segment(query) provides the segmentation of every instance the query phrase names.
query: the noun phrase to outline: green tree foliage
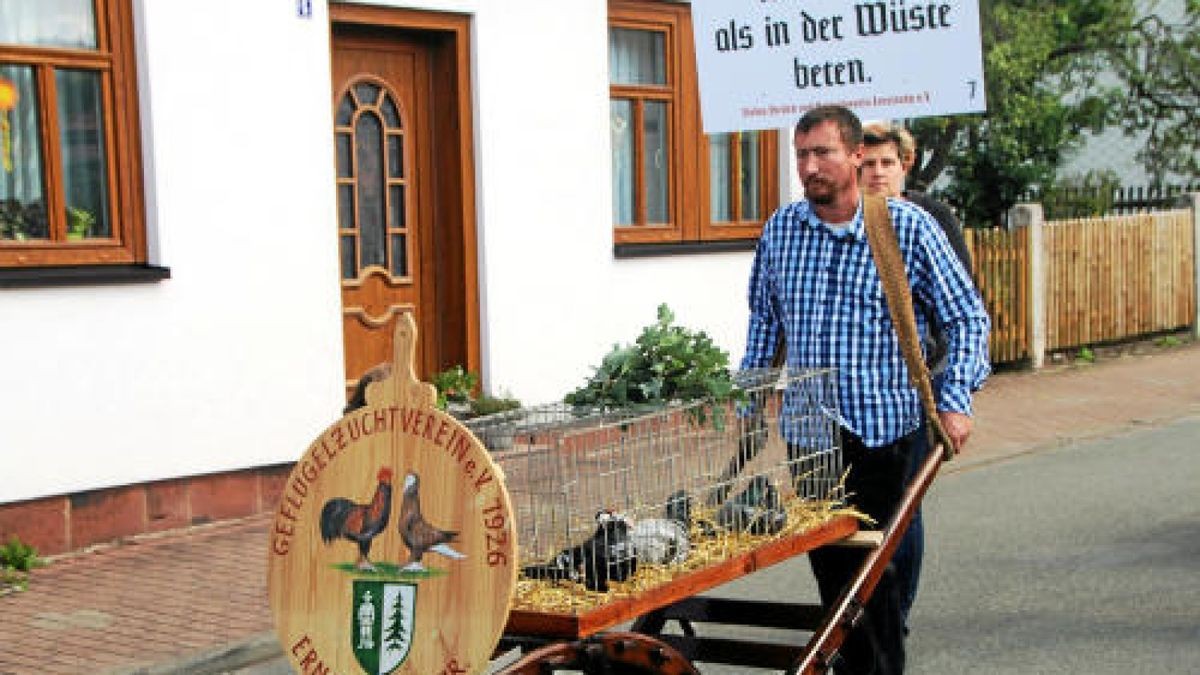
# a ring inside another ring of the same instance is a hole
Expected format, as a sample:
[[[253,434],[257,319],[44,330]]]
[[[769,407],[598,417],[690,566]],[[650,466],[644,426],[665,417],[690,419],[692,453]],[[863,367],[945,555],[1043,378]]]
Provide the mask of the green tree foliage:
[[[1129,91],[1117,109],[1120,127],[1127,132],[1146,131],[1149,143],[1136,155],[1150,174],[1160,178],[1168,171],[1187,176],[1200,176],[1200,124],[1196,124],[1195,113],[1200,103],[1200,0],[1187,0],[1185,15],[1176,24],[1154,14],[1139,18],[1130,37],[1128,48],[1114,52],[1114,61]]]
[[[1053,187],[1056,169],[1090,132],[1098,132],[1111,125],[1150,132],[1149,145],[1139,156],[1154,176],[1166,169],[1195,173],[1198,126],[1187,117],[1196,106],[1197,53],[1196,18],[1200,13],[1200,0],[1186,0],[1187,26],[1172,25],[1154,14],[1155,1],[1140,9],[1136,0],[981,0],[980,5],[988,113],[923,119],[909,123],[918,143],[918,160],[909,178],[913,188],[926,188],[945,171],[952,181],[945,196],[958,207],[966,225],[983,226],[999,223],[1005,213],[1029,187]]]

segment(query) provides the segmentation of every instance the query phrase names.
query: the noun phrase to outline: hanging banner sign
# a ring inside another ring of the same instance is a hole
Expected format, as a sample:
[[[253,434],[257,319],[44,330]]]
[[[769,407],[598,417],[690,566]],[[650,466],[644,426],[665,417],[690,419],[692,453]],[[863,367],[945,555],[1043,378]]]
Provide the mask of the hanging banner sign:
[[[691,0],[692,14],[704,132],[709,133],[789,127],[807,110],[822,105],[842,105],[855,111],[863,119],[906,118],[985,111],[985,102],[978,0],[921,2],[910,0],[855,2],[844,0]]]

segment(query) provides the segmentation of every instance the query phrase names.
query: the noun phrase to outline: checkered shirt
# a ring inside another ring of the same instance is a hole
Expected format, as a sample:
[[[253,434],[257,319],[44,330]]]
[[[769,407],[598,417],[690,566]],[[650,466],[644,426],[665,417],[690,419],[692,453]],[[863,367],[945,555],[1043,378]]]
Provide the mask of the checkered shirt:
[[[781,332],[786,341],[787,365],[793,369],[833,367],[837,373],[837,398],[842,422],[871,448],[886,445],[916,429],[922,417],[919,398],[910,381],[884,296],[882,286],[868,247],[861,202],[858,210],[846,231],[836,232],[818,218],[807,201],[796,202],[777,210],[765,224],[757,249],[749,285],[749,329],[742,369],[771,366]],[[918,330],[923,337],[929,334],[929,313],[942,325],[948,344],[948,363],[936,395],[939,410],[971,413],[971,393],[981,387],[990,371],[987,344],[990,322],[980,297],[937,223],[925,211],[905,200],[888,199],[888,207],[897,232],[913,297]]]

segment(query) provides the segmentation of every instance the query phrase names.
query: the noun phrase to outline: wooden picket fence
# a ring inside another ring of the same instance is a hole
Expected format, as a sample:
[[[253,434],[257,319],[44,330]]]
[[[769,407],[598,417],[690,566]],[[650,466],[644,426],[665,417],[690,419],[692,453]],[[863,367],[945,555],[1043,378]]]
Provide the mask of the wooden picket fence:
[[[1066,350],[1182,328],[1196,323],[1194,227],[1192,211],[1184,209],[1158,212],[1044,222],[1042,239],[1045,263],[1046,351]],[[1015,362],[1030,357],[1030,246],[1029,227],[1006,230],[965,230],[966,239],[973,258],[975,278],[993,322],[990,348],[993,363]]]
[[[989,347],[992,363],[1001,363],[1019,361],[1029,356],[1029,300],[1030,288],[1029,227],[1009,229],[968,229],[964,231],[972,260],[975,282],[980,291],[992,322],[992,330]]]

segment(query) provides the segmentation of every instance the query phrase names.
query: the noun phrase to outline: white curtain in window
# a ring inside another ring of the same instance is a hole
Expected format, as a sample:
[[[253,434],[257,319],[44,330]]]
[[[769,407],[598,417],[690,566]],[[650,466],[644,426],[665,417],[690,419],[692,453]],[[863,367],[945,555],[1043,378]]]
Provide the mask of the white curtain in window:
[[[711,222],[726,222],[731,220],[731,212],[729,179],[731,162],[730,151],[730,133],[718,133],[709,136],[710,214]]]
[[[96,49],[96,35],[95,14],[92,0],[0,0],[0,43],[37,46]]]
[[[610,120],[612,155],[612,215],[614,225],[631,225],[634,221],[634,184],[632,112],[632,103],[627,100],[613,100],[610,104]]]
[[[610,32],[609,49],[610,82],[614,84],[629,85],[666,85],[664,38],[662,32],[616,28],[612,28]]]
[[[0,205],[7,223],[0,232],[0,237],[17,239],[26,238],[44,238],[48,235],[42,178],[42,166],[36,84],[33,68],[26,66],[0,66],[0,77],[14,84],[19,98],[13,110],[0,112],[7,117],[11,170],[0,166]]]

